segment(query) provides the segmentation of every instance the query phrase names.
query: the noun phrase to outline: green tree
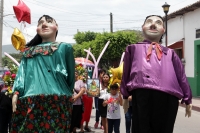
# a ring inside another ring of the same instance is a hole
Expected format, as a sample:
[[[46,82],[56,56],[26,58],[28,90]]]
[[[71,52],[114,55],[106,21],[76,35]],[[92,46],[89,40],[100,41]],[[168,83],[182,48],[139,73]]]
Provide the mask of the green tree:
[[[96,36],[94,40],[87,42],[89,41],[82,41],[82,43],[81,44],[77,43],[76,45],[73,45],[74,51],[74,56],[77,57],[86,57],[86,52],[84,52],[84,48],[85,49],[91,48],[91,51],[94,55],[96,59],[97,59],[104,47],[107,42],[110,41],[110,43],[108,47],[104,53],[101,59],[99,64],[101,68],[107,68],[107,70],[110,66],[115,67],[117,67],[121,58],[122,53],[125,51],[126,46],[131,45],[129,44],[134,44],[138,42],[143,40],[143,37],[141,32],[139,31],[117,31],[119,32],[110,33],[106,32],[102,33],[96,33]]]
[[[89,42],[93,40],[95,40],[96,36],[98,33],[88,31],[86,32],[79,32],[76,34],[75,34],[74,38],[77,44],[82,44],[84,42]]]
[[[6,67],[5,66],[11,67],[14,63],[11,59],[6,56],[2,58],[2,66]],[[15,59],[20,63],[22,57],[22,53],[16,54],[18,53],[13,53],[9,55],[11,56]]]

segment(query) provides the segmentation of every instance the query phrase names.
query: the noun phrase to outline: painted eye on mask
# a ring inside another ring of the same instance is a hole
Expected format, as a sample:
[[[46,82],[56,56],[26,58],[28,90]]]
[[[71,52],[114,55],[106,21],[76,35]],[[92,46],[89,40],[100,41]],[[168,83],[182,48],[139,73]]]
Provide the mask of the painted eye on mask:
[[[49,23],[52,23],[52,21],[50,20],[46,21]]]
[[[162,25],[162,22],[160,21],[156,21],[157,26],[158,25]]]

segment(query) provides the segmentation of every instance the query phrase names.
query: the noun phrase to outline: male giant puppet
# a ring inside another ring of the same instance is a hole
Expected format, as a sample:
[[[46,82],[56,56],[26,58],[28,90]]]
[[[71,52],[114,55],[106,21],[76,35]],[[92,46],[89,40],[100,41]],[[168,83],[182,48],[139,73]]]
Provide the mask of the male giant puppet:
[[[37,35],[28,43],[26,48],[23,53],[23,57],[14,83],[13,89],[14,93],[12,101],[13,107],[14,116],[12,122],[13,122],[11,132],[21,132],[25,133],[36,132],[46,133],[48,132],[65,133],[69,133],[71,117],[72,103],[71,99],[74,86],[75,76],[74,77],[75,69],[75,63],[73,55],[73,50],[71,45],[63,42],[56,42],[56,38],[58,31],[58,26],[55,20],[51,17],[47,15],[43,15],[38,21],[37,30]]]
[[[171,49],[164,47],[159,44],[163,34],[164,34],[165,30],[162,17],[155,15],[150,16],[146,17],[145,21],[142,27],[145,38],[143,42],[132,45],[127,46],[125,53],[124,60],[124,67],[122,81],[120,89],[125,99],[132,94],[133,121],[132,130],[133,133],[172,133],[177,113],[180,98],[182,99],[181,103],[186,103],[186,116],[191,117],[191,101],[192,97],[191,90],[186,77],[183,66],[179,58],[175,52]]]

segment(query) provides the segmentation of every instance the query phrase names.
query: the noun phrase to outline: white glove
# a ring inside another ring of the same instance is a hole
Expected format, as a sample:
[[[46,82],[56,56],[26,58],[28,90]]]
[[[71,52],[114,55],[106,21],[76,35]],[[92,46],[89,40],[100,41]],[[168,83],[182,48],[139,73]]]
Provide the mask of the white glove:
[[[129,102],[128,99],[123,99],[123,105],[124,113],[126,114],[128,110],[129,106]]]
[[[18,95],[16,94],[14,94],[12,98],[12,108],[13,112],[16,112],[17,106]]]
[[[192,105],[193,104],[188,104],[190,105],[186,105],[185,113],[185,117],[188,117],[186,116],[191,117]]]

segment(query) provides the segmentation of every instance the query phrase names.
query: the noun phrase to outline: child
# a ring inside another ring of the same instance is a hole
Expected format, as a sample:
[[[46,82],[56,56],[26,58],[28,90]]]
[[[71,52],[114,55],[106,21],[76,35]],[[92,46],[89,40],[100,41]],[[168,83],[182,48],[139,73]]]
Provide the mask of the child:
[[[103,105],[106,106],[107,104],[107,113],[108,129],[108,133],[112,133],[113,131],[113,127],[115,133],[119,133],[120,131],[119,129],[120,125],[120,121],[121,117],[120,112],[120,104],[122,107],[122,97],[120,91],[119,93],[119,88],[118,84],[114,84],[110,86],[110,93],[106,94],[104,98],[105,101],[104,101]]]

